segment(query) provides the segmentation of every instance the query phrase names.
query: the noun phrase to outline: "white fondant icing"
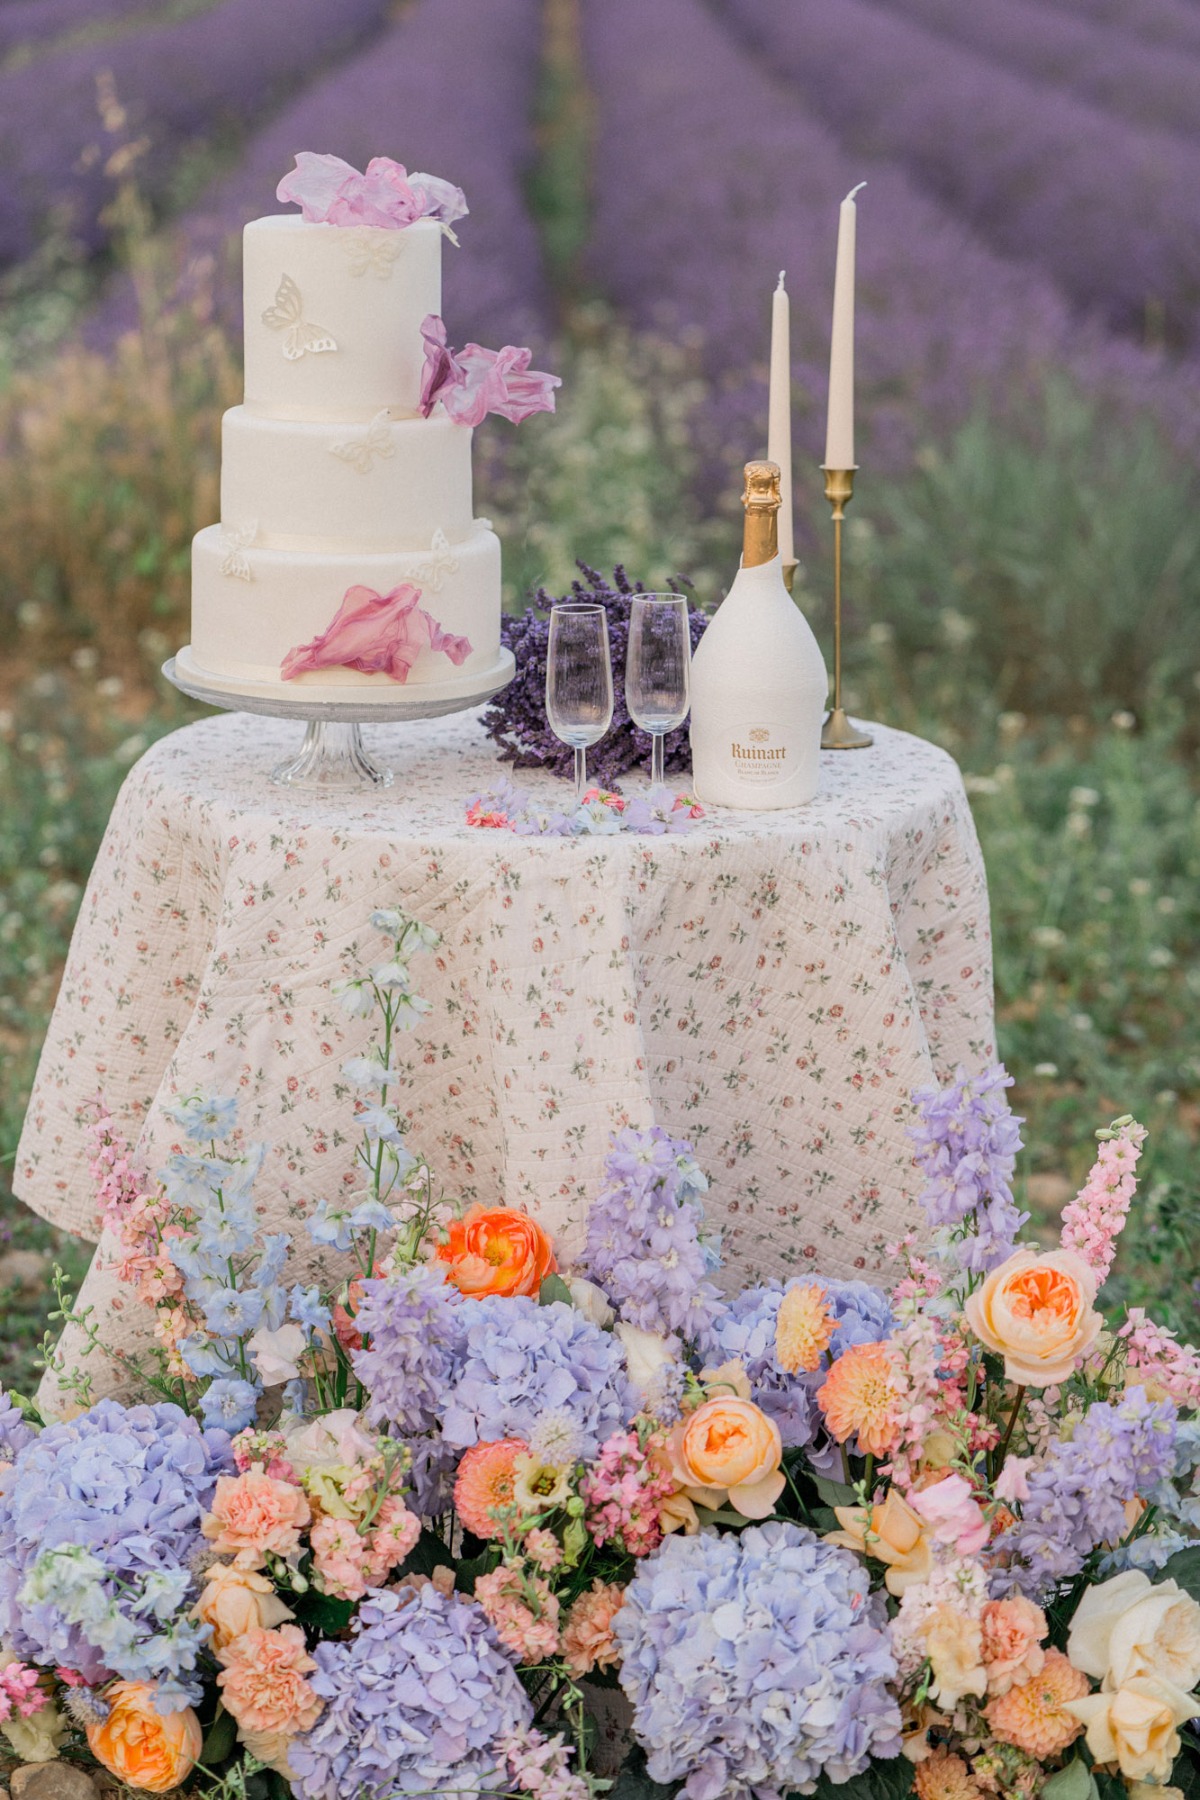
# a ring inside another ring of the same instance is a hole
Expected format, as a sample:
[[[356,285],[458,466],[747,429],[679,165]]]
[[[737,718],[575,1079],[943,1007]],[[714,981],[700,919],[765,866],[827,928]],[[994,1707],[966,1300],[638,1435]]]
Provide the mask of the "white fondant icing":
[[[369,426],[266,419],[235,406],[225,414],[222,429],[221,518],[258,520],[258,544],[272,549],[334,552],[398,550],[427,551],[437,527],[453,542],[472,530],[471,430],[439,415],[430,419],[376,420]],[[364,474],[354,456],[342,454],[344,446],[366,443],[378,424],[392,446],[391,453],[374,454]]]
[[[394,243],[393,273],[387,281],[355,279],[343,240],[347,228],[307,222],[294,215],[276,215],[249,222],[244,233],[245,404],[252,410],[275,418],[367,422],[384,406],[412,415],[418,406],[424,351],[419,327],[427,314],[441,312],[441,227],[426,220],[395,232],[371,227],[351,228],[370,239],[385,238]],[[305,321],[337,343],[337,355],[302,353],[288,362],[280,346]],[[279,299],[285,275],[301,297],[299,321],[291,320],[291,288]],[[266,315],[283,310],[283,323],[273,327]]]
[[[329,626],[348,588],[361,584],[383,594],[409,580],[422,587],[424,605],[446,632],[467,636],[473,649],[459,671],[442,655],[422,651],[406,685],[430,684],[494,667],[500,654],[500,545],[492,532],[477,528],[453,547],[437,588],[426,578],[435,553],[364,552],[330,555],[256,548],[254,594],[234,593],[221,575],[221,529],[213,525],[199,532],[193,542],[193,654],[197,664],[221,677],[297,687],[315,677],[304,676],[283,685],[278,670],[289,649],[312,640]],[[396,691],[391,678],[342,669],[317,671],[321,683]]]

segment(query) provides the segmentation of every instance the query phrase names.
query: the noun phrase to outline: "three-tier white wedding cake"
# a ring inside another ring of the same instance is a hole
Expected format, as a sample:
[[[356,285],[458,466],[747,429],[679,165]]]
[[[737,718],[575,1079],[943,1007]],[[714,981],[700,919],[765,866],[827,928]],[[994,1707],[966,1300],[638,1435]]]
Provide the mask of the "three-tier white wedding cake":
[[[512,657],[500,644],[501,562],[499,541],[472,506],[471,428],[428,402],[427,326],[440,321],[443,224],[433,215],[396,225],[314,222],[308,217],[281,215],[256,219],[244,228],[245,401],[223,415],[221,521],[200,531],[193,543],[192,642],[175,660],[179,676],[234,694],[362,701],[367,706],[395,699],[403,685],[428,702],[501,686],[512,672]]]

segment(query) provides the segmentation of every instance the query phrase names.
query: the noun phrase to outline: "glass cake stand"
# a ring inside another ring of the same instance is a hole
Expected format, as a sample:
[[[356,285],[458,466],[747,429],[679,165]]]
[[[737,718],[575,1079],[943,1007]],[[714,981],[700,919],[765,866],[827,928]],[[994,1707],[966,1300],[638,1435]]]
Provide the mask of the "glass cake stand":
[[[298,754],[278,764],[271,772],[271,781],[301,790],[326,792],[366,787],[385,788],[391,786],[394,774],[371,757],[362,742],[362,723],[387,723],[445,716],[483,704],[510,682],[516,669],[512,653],[504,649],[491,671],[473,672],[439,684],[439,696],[421,698],[419,686],[410,691],[398,686],[394,695],[365,705],[348,687],[322,693],[315,685],[288,694],[215,676],[195,665],[187,647],[162,665],[162,673],[173,686],[190,697],[221,709],[306,721],[306,733]]]

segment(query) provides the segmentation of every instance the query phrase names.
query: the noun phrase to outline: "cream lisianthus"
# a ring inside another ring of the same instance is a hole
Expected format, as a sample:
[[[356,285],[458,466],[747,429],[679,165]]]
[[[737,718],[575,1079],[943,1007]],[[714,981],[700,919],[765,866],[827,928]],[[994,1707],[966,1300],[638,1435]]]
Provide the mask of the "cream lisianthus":
[[[1067,1647],[1072,1663],[1113,1691],[1132,1679],[1146,1677],[1165,1681],[1187,1693],[1200,1682],[1200,1605],[1172,1579],[1153,1584],[1143,1571],[1130,1569],[1086,1591],[1073,1617]]]
[[[940,1707],[952,1711],[967,1694],[981,1698],[987,1691],[987,1675],[982,1660],[982,1632],[980,1622],[947,1602],[941,1602],[927,1615],[922,1627],[933,1678],[931,1696]]]
[[[546,1462],[525,1450],[517,1453],[513,1461],[513,1501],[521,1513],[540,1513],[564,1506],[572,1493],[571,1481],[572,1465],[561,1466]]]
[[[1118,1689],[1085,1696],[1065,1703],[1065,1709],[1085,1726],[1087,1747],[1096,1763],[1116,1763],[1126,1780],[1162,1783],[1170,1773],[1182,1744],[1178,1727],[1197,1712],[1198,1701],[1169,1682],[1153,1677],[1134,1677]]]

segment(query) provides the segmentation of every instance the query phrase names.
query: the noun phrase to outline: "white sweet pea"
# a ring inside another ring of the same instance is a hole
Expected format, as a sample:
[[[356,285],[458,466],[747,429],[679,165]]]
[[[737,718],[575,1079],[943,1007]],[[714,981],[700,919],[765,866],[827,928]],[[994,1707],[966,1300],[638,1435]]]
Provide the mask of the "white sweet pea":
[[[668,1370],[678,1365],[678,1349],[656,1334],[619,1322],[614,1329],[614,1333],[624,1347],[627,1371],[632,1384],[646,1403],[653,1403],[661,1393],[665,1375]]]
[[[612,1325],[615,1315],[600,1286],[580,1276],[569,1276],[566,1280],[574,1307],[581,1313],[588,1322],[602,1329]]]
[[[1074,1665],[1103,1683],[1106,1690],[1115,1690],[1140,1677],[1163,1681],[1186,1692],[1200,1683],[1200,1605],[1172,1579],[1153,1583],[1141,1570],[1129,1569],[1086,1591],[1073,1617],[1067,1645],[1067,1654]]]
[[[275,1330],[257,1329],[247,1341],[247,1346],[259,1376],[265,1387],[277,1386],[299,1377],[299,1360],[306,1347],[306,1335],[297,1323],[287,1322]]]

